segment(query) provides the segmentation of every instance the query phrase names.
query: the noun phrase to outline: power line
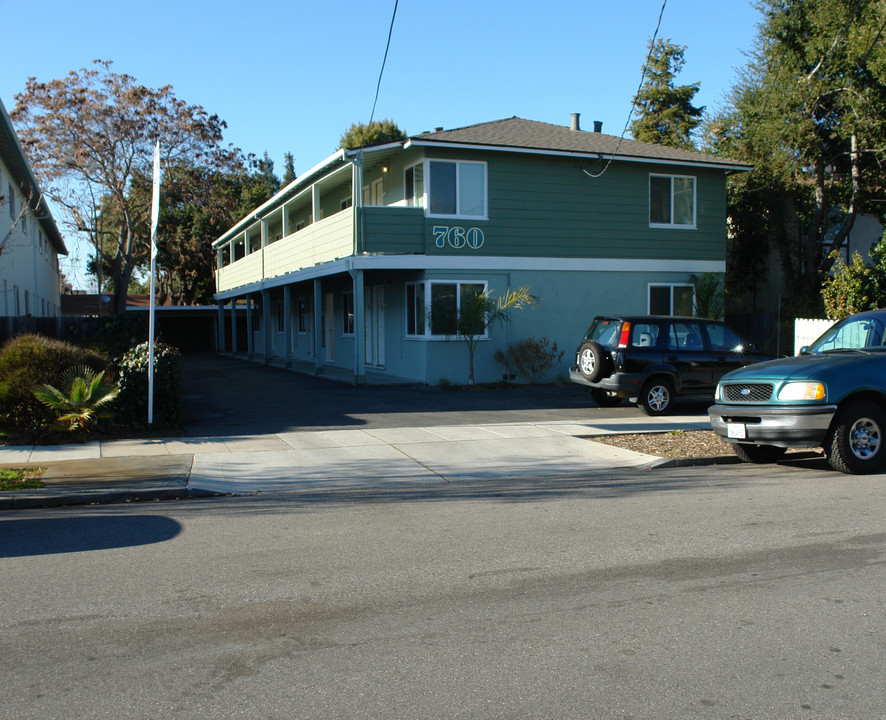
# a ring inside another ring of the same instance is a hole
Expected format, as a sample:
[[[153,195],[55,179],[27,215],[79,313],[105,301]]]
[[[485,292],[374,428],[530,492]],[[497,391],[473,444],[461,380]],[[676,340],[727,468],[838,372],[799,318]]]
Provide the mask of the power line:
[[[642,89],[649,66],[657,37],[662,21],[665,8],[667,4],[667,0],[663,0],[655,29],[641,74],[641,79],[634,97],[631,102],[631,107],[624,127],[615,149],[609,157],[603,169],[598,173],[592,173],[585,169],[583,171],[589,176],[593,178],[598,178],[604,174],[617,154],[624,139],[626,133],[630,125],[633,113],[636,107],[636,99]]]
[[[387,40],[383,61],[380,70],[378,78],[375,96],[370,117],[369,126],[373,122],[374,116],[379,95],[381,82],[385,67],[391,42],[392,35],[399,2],[399,0],[395,0],[394,7],[391,19]]]

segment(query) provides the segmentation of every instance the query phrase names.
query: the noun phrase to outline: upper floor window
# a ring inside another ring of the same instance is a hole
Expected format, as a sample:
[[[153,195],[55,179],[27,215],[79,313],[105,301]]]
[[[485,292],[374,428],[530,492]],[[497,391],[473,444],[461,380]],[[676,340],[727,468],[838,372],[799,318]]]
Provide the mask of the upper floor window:
[[[696,223],[695,210],[695,178],[690,176],[680,176],[650,175],[649,186],[649,218],[650,226],[657,227],[695,227]]]
[[[15,194],[14,189],[12,183],[8,183],[7,188],[8,188],[7,199],[8,211],[10,219],[14,220],[16,216],[15,205]]]
[[[487,218],[487,184],[486,163],[477,162],[433,160],[429,162],[430,188],[429,215],[436,216]]]
[[[424,207],[424,168],[422,163],[417,164],[406,168],[404,176],[405,180],[405,200],[408,207]]]

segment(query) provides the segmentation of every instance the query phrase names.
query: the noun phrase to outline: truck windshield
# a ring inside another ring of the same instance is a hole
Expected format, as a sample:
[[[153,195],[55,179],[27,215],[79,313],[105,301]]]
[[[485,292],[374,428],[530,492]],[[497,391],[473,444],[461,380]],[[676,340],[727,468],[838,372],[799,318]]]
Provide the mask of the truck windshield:
[[[884,327],[881,321],[875,318],[851,318],[839,323],[828,330],[808,348],[808,352],[815,353],[867,349],[873,349],[886,350],[883,344],[884,340]]]

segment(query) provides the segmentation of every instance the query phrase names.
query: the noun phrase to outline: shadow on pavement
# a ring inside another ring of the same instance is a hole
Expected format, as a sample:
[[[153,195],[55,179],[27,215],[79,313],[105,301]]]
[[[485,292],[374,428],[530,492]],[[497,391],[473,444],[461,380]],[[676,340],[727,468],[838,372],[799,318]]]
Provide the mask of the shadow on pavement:
[[[86,515],[82,516],[0,520],[0,558],[23,557],[128,547],[158,543],[174,538],[183,529],[177,521],[162,516],[140,515],[121,517]]]

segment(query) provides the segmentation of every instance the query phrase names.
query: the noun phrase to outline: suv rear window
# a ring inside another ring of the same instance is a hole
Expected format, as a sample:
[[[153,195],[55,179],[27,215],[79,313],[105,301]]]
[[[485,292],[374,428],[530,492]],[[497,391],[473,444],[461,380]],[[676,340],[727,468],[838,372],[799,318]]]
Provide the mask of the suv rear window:
[[[612,348],[616,347],[618,341],[621,325],[621,320],[600,318],[596,318],[589,327],[584,340],[586,342],[594,341],[603,346]]]

